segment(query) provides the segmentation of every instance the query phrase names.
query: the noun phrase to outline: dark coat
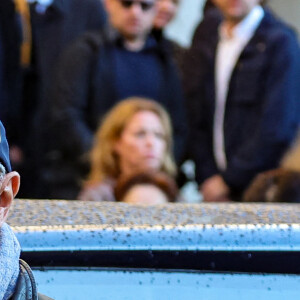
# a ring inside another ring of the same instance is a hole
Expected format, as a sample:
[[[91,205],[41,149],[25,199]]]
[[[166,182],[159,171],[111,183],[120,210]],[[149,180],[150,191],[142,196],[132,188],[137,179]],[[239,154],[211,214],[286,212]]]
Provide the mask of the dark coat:
[[[203,25],[196,33],[193,45],[187,58],[186,65],[185,84],[191,130],[192,131],[189,144],[190,154],[196,163],[196,173],[197,179],[200,183],[210,176],[220,173],[232,190],[238,192],[244,189],[257,172],[274,168],[278,165],[279,160],[293,139],[299,126],[300,114],[300,55],[299,46],[294,32],[265,9],[265,15],[254,35],[242,52],[235,66],[230,80],[225,112],[224,128],[225,150],[227,161],[227,169],[222,174],[218,169],[214,160],[212,139],[213,129],[213,120],[215,105],[215,91],[214,80],[215,56],[218,39],[218,25],[221,21],[219,16],[214,16],[206,21],[205,31]]]
[[[77,187],[77,191],[72,193],[74,198],[77,194],[79,179],[83,177],[77,174],[83,168],[79,166],[83,155],[91,149],[93,137],[104,114],[120,100],[116,94],[115,75],[113,64],[112,48],[118,40],[117,36],[108,31],[87,34],[70,47],[63,55],[55,87],[55,92],[49,105],[51,118],[55,133],[53,149],[56,154],[50,154],[51,158],[55,157],[52,165],[60,168],[59,172],[65,181],[75,176],[73,186]],[[182,153],[185,127],[185,118],[181,85],[169,54],[162,38],[157,44],[155,51],[159,58],[163,73],[163,80],[160,84],[160,98],[156,100],[164,106],[170,114],[174,126],[175,136],[175,149],[178,157]],[[58,172],[48,170],[42,172],[53,178],[49,173],[53,174],[54,179]],[[67,174],[62,171],[64,167],[68,169]],[[65,194],[65,198],[73,198]],[[56,162],[57,157],[60,163]]]
[[[32,64],[30,68],[25,73],[23,108],[23,131],[25,125],[29,131],[37,131],[38,127],[33,125],[39,125],[42,120],[40,118],[40,112],[46,104],[48,95],[53,83],[53,79],[57,65],[59,56],[66,47],[87,30],[100,30],[104,25],[106,21],[106,16],[101,1],[97,0],[54,0],[51,6],[43,14],[36,12],[36,4],[30,4],[30,9],[32,32],[33,41]]]
[[[10,0],[0,0],[0,38],[2,47],[0,62],[1,73],[0,76],[1,83],[0,84],[1,88],[0,93],[0,118],[7,130],[7,134],[11,144],[16,143],[17,136],[16,134],[17,126],[20,116],[21,110],[21,81],[20,58],[21,30],[20,21],[18,16],[15,11],[14,1]]]
[[[180,76],[180,79],[182,79],[182,75],[184,67],[184,60],[185,54],[187,51],[187,49],[176,42],[165,37],[163,30],[153,29],[152,32],[156,39],[161,40],[162,40],[165,45],[166,49],[170,54],[170,55],[174,62]]]
[[[58,66],[58,59],[64,49],[85,32],[91,30],[100,30],[106,22],[106,15],[101,1],[97,0],[54,0],[52,4],[48,7],[44,14],[39,13],[36,9],[36,3],[30,3],[30,11],[33,43],[32,54],[32,62],[29,68],[24,71],[23,95],[22,106],[22,122],[20,128],[20,143],[25,153],[26,160],[20,170],[22,177],[22,184],[20,192],[20,197],[29,197],[34,198],[39,197],[37,190],[38,186],[32,187],[32,182],[38,175],[40,163],[39,157],[44,154],[40,150],[40,143],[39,139],[42,139],[44,132],[40,129],[45,127],[43,116],[41,114],[42,110],[47,110],[48,103],[52,101],[49,97],[51,89],[53,85],[54,75]]]

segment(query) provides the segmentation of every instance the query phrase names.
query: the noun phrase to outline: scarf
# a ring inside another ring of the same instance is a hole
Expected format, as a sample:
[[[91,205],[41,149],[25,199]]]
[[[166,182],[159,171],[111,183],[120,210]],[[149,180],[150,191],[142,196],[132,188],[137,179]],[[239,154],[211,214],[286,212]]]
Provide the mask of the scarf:
[[[19,267],[20,247],[19,243],[10,227],[4,222],[0,229],[0,299],[6,300],[11,297],[15,289],[19,273]]]

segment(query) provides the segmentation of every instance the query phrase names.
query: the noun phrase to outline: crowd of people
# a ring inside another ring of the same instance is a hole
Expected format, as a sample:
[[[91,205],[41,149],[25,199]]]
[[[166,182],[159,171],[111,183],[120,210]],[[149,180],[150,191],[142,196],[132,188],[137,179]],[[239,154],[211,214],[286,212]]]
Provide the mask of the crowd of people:
[[[77,199],[87,201],[119,201],[142,205],[151,205],[182,201],[176,182],[180,174],[180,164],[187,159],[193,159],[196,167],[196,178],[205,201],[212,202],[228,201],[263,202],[300,202],[300,142],[297,136],[300,120],[300,51],[296,34],[267,7],[267,1],[253,0],[207,0],[204,19],[196,29],[190,49],[184,49],[164,37],[164,27],[174,18],[180,0],[0,0],[0,278],[0,299],[50,299],[38,293],[31,269],[20,257],[20,246],[10,227],[5,223],[9,208],[20,187],[20,175],[14,169],[21,173],[22,183],[19,197]],[[11,146],[9,151],[4,125]]]
[[[0,0],[0,119],[6,128],[10,146],[10,158],[14,169],[23,176],[19,197],[34,198],[76,199],[94,201],[123,201],[140,204],[141,195],[154,195],[142,202],[150,204],[181,201],[176,183],[180,185],[185,181],[179,166],[186,160],[194,160],[196,179],[205,202],[233,201],[263,201],[254,197],[262,183],[251,183],[261,171],[268,176],[278,168],[285,169],[280,162],[296,138],[300,122],[300,50],[296,33],[267,7],[267,1],[253,0],[207,0],[203,19],[196,29],[190,48],[186,49],[165,37],[164,29],[175,16],[181,0]],[[290,201],[282,196],[271,201]],[[285,175],[285,182],[293,181],[294,177]],[[290,170],[298,179],[298,170]],[[148,199],[162,199],[156,202]]]

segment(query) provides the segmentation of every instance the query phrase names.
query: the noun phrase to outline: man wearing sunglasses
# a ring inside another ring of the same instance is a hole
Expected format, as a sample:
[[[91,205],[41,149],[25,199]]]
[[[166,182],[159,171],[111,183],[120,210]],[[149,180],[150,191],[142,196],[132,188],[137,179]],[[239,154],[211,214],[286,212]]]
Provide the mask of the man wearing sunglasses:
[[[91,148],[93,136],[104,114],[119,101],[129,97],[137,96],[149,98],[157,101],[166,107],[171,116],[174,125],[176,157],[179,158],[182,150],[185,124],[182,92],[176,69],[170,56],[165,40],[157,38],[151,34],[152,26],[156,11],[156,0],[104,0],[109,20],[109,27],[102,32],[97,32],[86,34],[74,43],[64,54],[61,58],[61,63],[57,73],[52,99],[47,108],[46,114],[51,120],[45,123],[53,125],[49,132],[53,132],[53,136],[46,139],[54,142],[50,147],[53,151],[47,154],[47,167],[41,176],[46,175],[46,186],[50,188],[45,196],[59,198],[71,199],[77,196],[79,189],[78,185],[84,173],[79,174],[80,170],[84,170],[86,163],[82,163],[83,154],[87,153]]]
[[[24,261],[20,260],[20,245],[10,227],[5,222],[8,212],[10,206],[19,189],[20,181],[20,177],[18,173],[11,170],[11,167],[9,159],[9,150],[4,128],[0,120],[0,299],[5,300],[9,299],[28,300],[51,300],[48,297],[38,294],[36,286],[31,269]]]

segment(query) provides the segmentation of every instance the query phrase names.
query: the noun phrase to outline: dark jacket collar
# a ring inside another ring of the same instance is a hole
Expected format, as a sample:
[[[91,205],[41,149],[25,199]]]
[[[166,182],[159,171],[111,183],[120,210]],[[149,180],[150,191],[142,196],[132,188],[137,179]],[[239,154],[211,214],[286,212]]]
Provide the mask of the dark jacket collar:
[[[115,29],[115,28],[108,24],[105,28],[104,31],[105,36],[107,40],[114,44],[115,43],[118,45],[123,46],[124,42],[124,40],[122,36],[119,31]],[[155,36],[154,36],[150,33],[147,38],[144,46],[142,50],[142,51],[146,50],[148,51],[149,50],[156,49],[158,46],[158,42]]]
[[[52,4],[48,7],[47,8],[44,14],[42,14],[42,16],[46,15],[64,16],[68,14],[70,3],[70,1],[66,0],[54,0]],[[34,4],[33,2],[33,8],[35,12],[36,10],[36,6],[39,5],[36,1]],[[38,12],[37,15],[39,15]]]
[[[68,13],[68,4],[67,2],[69,1],[63,0],[54,0],[52,4],[50,6],[55,10],[60,13],[60,14],[65,15]]]

